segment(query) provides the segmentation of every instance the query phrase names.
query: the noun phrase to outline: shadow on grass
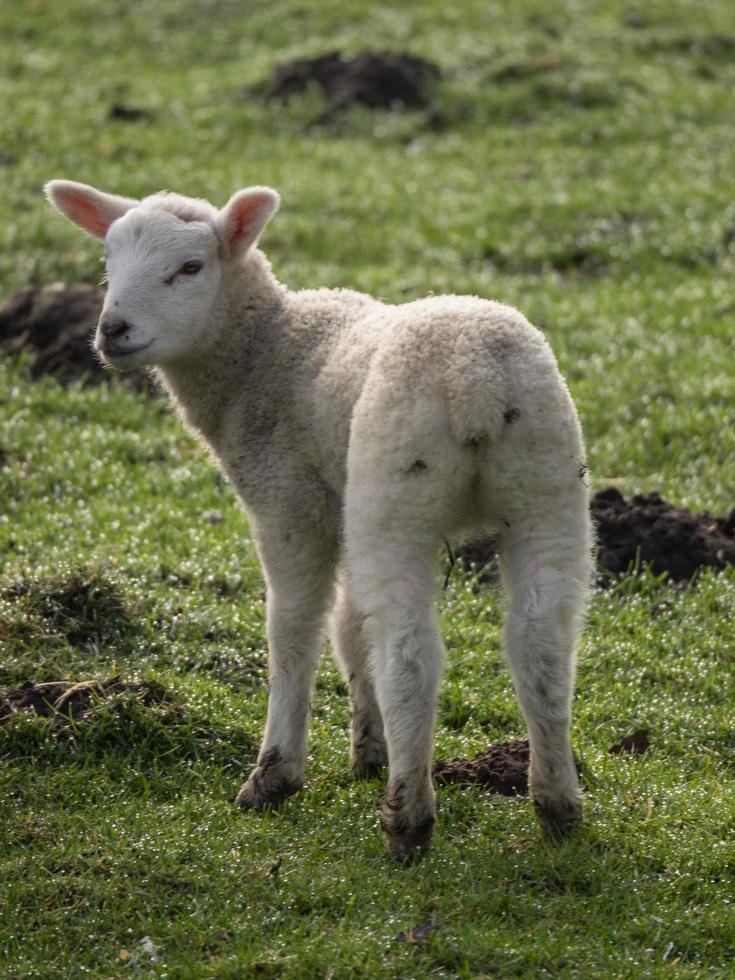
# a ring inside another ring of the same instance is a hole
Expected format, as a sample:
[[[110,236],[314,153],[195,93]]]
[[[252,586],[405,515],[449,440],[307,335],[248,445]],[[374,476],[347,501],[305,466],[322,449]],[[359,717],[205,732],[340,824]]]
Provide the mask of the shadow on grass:
[[[141,628],[116,584],[99,570],[87,568],[71,568],[64,574],[42,578],[20,578],[0,589],[0,629],[9,648],[13,641],[20,647],[31,645],[36,652],[65,643],[78,650],[91,650],[113,644],[133,641],[141,635]]]
[[[251,739],[243,729],[214,723],[207,717],[182,705],[168,694],[152,699],[146,697],[147,686],[125,685],[106,696],[92,695],[84,712],[79,714],[53,709],[41,715],[34,708],[15,710],[0,718],[0,761],[36,768],[46,768],[69,764],[86,766],[100,764],[120,765],[128,770],[161,772],[194,762],[205,762],[225,771],[242,772],[251,747]]]

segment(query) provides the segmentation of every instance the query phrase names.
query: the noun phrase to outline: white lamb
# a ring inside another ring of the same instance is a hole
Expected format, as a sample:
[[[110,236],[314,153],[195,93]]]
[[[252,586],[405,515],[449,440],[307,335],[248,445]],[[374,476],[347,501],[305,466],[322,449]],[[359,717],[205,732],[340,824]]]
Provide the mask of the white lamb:
[[[332,645],[348,681],[352,704],[352,763],[359,776],[389,764],[389,782],[381,821],[389,853],[401,861],[428,847],[436,815],[431,773],[432,739],[443,651],[433,609],[436,553],[444,539],[472,529],[493,529],[498,535],[503,578],[510,597],[505,633],[507,656],[531,740],[530,793],[545,828],[564,833],[582,817],[580,789],[568,739],[575,653],[591,572],[591,535],[582,438],[575,408],[546,340],[517,310],[475,297],[444,295],[395,306],[343,288],[291,292],[275,278],[256,241],[280,202],[276,192],[261,186],[240,191],[219,211],[206,201],[163,192],[138,201],[110,195],[76,182],[52,181],[45,188],[52,205],[85,230],[104,239],[109,285],[94,344],[104,360],[119,370],[153,366],[186,422],[208,445],[246,508],[267,581],[270,699],[265,734],[256,765],[235,800],[243,808],[275,807],[304,784],[311,688],[325,619],[333,605]]]

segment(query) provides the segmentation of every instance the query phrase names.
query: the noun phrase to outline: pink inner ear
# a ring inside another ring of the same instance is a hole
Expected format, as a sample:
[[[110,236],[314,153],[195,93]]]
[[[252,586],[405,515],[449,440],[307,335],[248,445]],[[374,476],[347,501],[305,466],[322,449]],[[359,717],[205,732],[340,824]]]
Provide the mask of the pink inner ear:
[[[263,204],[259,199],[237,202],[229,219],[226,236],[227,246],[233,246],[246,237],[249,229]]]
[[[98,205],[93,203],[85,196],[68,191],[64,195],[64,205],[66,212],[71,219],[91,233],[104,238],[108,229],[114,218],[108,214]]]

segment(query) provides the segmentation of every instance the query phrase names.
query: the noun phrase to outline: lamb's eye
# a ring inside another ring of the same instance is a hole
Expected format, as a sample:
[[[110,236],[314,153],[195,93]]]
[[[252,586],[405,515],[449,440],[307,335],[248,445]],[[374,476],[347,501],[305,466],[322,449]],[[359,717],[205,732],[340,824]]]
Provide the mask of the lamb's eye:
[[[196,260],[190,260],[183,264],[178,273],[191,276],[197,274],[203,266],[203,262]]]

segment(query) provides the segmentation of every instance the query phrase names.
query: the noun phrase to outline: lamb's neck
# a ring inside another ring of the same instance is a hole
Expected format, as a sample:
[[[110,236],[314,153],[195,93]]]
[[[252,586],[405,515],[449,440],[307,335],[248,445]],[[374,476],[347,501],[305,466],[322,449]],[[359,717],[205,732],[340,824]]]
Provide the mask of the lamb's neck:
[[[258,250],[253,250],[244,263],[223,278],[218,301],[212,311],[202,348],[192,352],[192,356],[158,368],[159,378],[177,405],[186,424],[204,436],[208,442],[216,447],[228,407],[237,399],[241,400],[250,385],[250,377],[264,369],[269,349],[274,344],[289,292],[274,276],[266,259]]]

